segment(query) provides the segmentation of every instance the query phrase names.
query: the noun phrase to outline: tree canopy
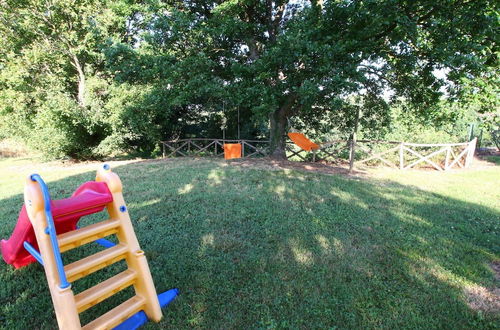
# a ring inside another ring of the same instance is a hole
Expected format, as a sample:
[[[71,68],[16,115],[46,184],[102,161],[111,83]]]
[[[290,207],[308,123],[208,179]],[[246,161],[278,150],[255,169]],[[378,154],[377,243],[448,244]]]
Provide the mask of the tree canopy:
[[[9,119],[1,126],[6,132],[8,123],[18,123],[9,131],[16,130],[26,121],[24,137],[34,130],[48,136],[58,134],[67,146],[60,151],[64,154],[107,153],[111,150],[128,146],[150,151],[158,139],[196,133],[207,136],[216,134],[221,117],[235,117],[237,110],[241,115],[243,132],[246,137],[265,136],[270,139],[272,155],[284,158],[285,135],[289,118],[297,124],[320,130],[324,120],[341,132],[350,133],[358,107],[362,112],[363,127],[379,130],[388,125],[390,110],[397,103],[407,111],[424,118],[439,118],[443,98],[456,102],[473,102],[481,113],[493,113],[490,123],[498,120],[498,45],[498,3],[490,0],[384,1],[277,1],[257,0],[148,2],[120,1],[63,1],[53,2],[35,1],[2,1],[2,54],[0,58],[0,115]],[[71,138],[85,141],[76,144]]]

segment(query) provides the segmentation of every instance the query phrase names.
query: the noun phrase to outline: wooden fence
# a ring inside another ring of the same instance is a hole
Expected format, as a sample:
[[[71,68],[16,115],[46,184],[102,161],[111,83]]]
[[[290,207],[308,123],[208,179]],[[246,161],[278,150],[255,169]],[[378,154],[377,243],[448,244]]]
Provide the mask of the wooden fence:
[[[369,140],[359,140],[355,142],[347,140],[330,141],[327,146],[312,154],[312,159],[307,156],[308,152],[301,149],[292,143],[286,143],[287,159],[299,159],[304,161],[337,160],[353,157],[356,166],[380,163],[393,168],[404,169],[409,169],[422,165],[431,167],[439,171],[444,171],[454,168],[465,168],[471,165],[475,150],[477,140],[476,138],[469,142],[449,144],[421,144],[393,141]],[[269,141],[191,138],[168,141],[161,141],[163,153],[163,157],[192,156],[220,156],[224,155],[223,143],[242,143],[242,158],[267,156],[269,152]]]
[[[377,150],[366,145],[373,144],[374,141],[358,141],[355,147],[360,149],[360,152],[364,154],[361,159],[355,161],[356,165],[366,164],[371,161],[374,162],[378,161],[390,167],[402,169],[411,169],[420,164],[429,166],[439,171],[445,171],[454,168],[464,168],[469,167],[473,159],[477,141],[475,137],[472,141],[465,143],[443,144],[422,144],[402,142],[384,141],[376,141],[376,144],[384,143],[390,146],[384,150]]]
[[[161,141],[163,158],[181,156],[185,157],[188,156],[223,156],[224,152],[223,147],[224,143],[242,143],[242,157],[247,158],[261,156],[267,156],[268,154],[269,141],[251,140],[210,139],[200,138],[191,138],[189,139],[183,139],[168,141]]]

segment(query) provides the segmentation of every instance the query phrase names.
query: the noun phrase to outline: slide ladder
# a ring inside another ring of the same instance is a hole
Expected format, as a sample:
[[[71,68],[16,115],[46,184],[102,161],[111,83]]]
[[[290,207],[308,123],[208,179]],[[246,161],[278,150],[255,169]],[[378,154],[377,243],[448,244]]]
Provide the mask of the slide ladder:
[[[169,303],[177,294],[177,288],[157,296],[151,275],[144,252],[140,248],[122,194],[122,185],[118,176],[110,170],[109,165],[104,165],[97,171],[96,182],[105,182],[112,196],[112,201],[105,206],[109,216],[107,220],[57,235],[52,217],[50,197],[48,190],[41,177],[35,174],[27,179],[24,192],[26,210],[34,230],[39,251],[25,240],[24,246],[44,267],[58,323],[61,329],[88,329],[135,328],[144,323],[149,319],[158,322],[162,317],[161,306]],[[118,306],[82,327],[80,321],[79,314],[129,286],[134,286],[135,295]],[[82,292],[75,295],[71,288],[71,283],[121,260],[125,261],[128,267],[126,270]],[[95,241],[108,248],[102,251],[67,265],[63,265],[61,253]],[[115,244],[102,238],[115,234],[119,243]]]

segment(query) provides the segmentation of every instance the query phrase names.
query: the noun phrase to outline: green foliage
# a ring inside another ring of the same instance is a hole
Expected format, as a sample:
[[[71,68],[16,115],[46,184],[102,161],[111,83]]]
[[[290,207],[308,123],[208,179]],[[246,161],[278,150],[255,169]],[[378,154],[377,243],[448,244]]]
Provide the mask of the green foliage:
[[[41,105],[36,115],[32,120],[32,131],[26,133],[25,137],[29,145],[34,149],[38,150],[44,154],[59,158],[68,155],[78,157],[85,156],[86,150],[84,149],[85,145],[81,140],[85,133],[84,126],[81,120],[82,113],[78,111],[78,107],[72,99],[64,95],[49,95],[47,102]]]
[[[169,87],[170,105],[182,108],[183,116],[190,117],[193,109],[211,112],[220,110],[220,103],[228,104],[228,111],[242,110],[262,122],[271,120],[270,136],[272,148],[277,148],[284,132],[286,119],[294,116],[310,130],[323,130],[320,123],[326,118],[336,124],[330,128],[345,134],[352,130],[354,115],[359,107],[365,113],[363,126],[372,134],[389,126],[390,108],[396,102],[404,102],[411,113],[430,121],[440,116],[441,109],[436,106],[441,101],[445,87],[450,98],[458,92],[449,86],[463,86],[464,77],[477,77],[497,64],[495,40],[497,24],[496,5],[489,1],[469,3],[424,1],[358,2],[325,2],[323,7],[316,3],[277,1],[266,6],[260,2],[244,2],[232,1],[221,3],[198,1],[187,1],[168,6],[167,14],[153,17],[143,45],[137,50],[128,49],[128,59],[134,52],[139,66],[127,65],[124,71],[113,57],[108,58],[117,75],[134,83],[155,81]],[[436,76],[438,70],[446,73],[446,79]],[[383,96],[389,91],[393,93],[392,99]],[[135,72],[125,76],[123,72]]]
[[[25,1],[20,3],[12,1],[1,2],[0,31],[6,36],[2,40],[2,46],[7,50],[0,58],[0,99],[1,137],[11,137],[22,140],[34,149],[40,151],[48,158],[72,157],[77,158],[91,158],[111,154],[109,139],[104,141],[113,130],[106,107],[112,92],[109,75],[104,71],[103,50],[108,39],[116,38],[123,42],[136,40],[128,34],[133,32],[133,27],[127,28],[126,23],[136,12],[138,7],[126,1],[116,2],[85,1],[76,3],[69,1],[59,1],[55,3],[45,3],[37,1]]]
[[[52,157],[100,157],[126,151],[151,153],[158,140],[186,136],[220,137],[224,125],[226,137],[236,138],[239,112],[242,138],[270,138],[272,149],[282,151],[287,120],[294,117],[307,130],[329,135],[325,123],[331,123],[329,130],[346,137],[352,131],[355,114],[360,109],[363,114],[361,124],[367,136],[384,135],[390,126],[391,109],[403,102],[409,115],[439,128],[444,121],[459,120],[441,104],[444,98],[464,104],[473,104],[484,126],[492,131],[498,123],[498,77],[496,70],[498,63],[498,3],[488,0],[466,2],[458,1],[316,1],[197,1],[167,2],[101,1],[89,0],[77,2],[66,0],[50,3],[33,0],[19,1],[5,0],[0,5],[0,47],[5,51],[0,54],[0,136],[30,140],[35,123],[50,126],[40,129],[50,146],[42,149]],[[48,98],[64,100],[58,105]]]
[[[440,103],[439,107],[443,110],[434,112],[440,115],[440,118],[432,118],[424,119],[408,110],[404,103],[392,109],[389,122],[385,129],[375,132],[366,137],[394,141],[401,141],[415,143],[445,143],[462,142],[466,140],[467,124],[462,121],[452,120],[445,118],[447,116],[446,107]],[[361,129],[362,135],[365,136],[363,129]]]
[[[469,124],[474,124],[474,135],[480,138],[481,145],[499,146],[500,142],[495,142],[495,131],[500,131],[500,91],[498,86],[500,86],[500,74],[494,69],[474,79],[464,79],[464,83],[461,90],[461,97],[463,101],[454,107],[459,111],[464,112]]]
[[[157,94],[152,86],[146,86],[136,87],[125,83],[111,86],[109,99],[105,107],[108,117],[106,121],[109,125],[110,129],[110,133],[98,148],[103,155],[112,150],[120,150],[135,148],[139,151],[147,152],[151,150],[161,138],[163,127],[158,124],[170,125],[167,111],[160,113],[154,111],[160,107],[163,100],[161,93]]]

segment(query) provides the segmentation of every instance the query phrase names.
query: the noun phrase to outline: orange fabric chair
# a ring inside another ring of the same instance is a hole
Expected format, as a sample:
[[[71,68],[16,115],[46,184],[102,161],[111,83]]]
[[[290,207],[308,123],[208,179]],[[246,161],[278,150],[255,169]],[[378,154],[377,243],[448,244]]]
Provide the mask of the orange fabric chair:
[[[297,145],[301,148],[306,151],[311,151],[318,150],[321,146],[317,144],[308,139],[304,134],[296,132],[291,132],[289,133],[288,134],[289,138]]]
[[[225,144],[223,145],[224,151],[224,158],[226,159],[241,158],[242,150],[242,145],[239,143],[235,143],[237,144]]]

